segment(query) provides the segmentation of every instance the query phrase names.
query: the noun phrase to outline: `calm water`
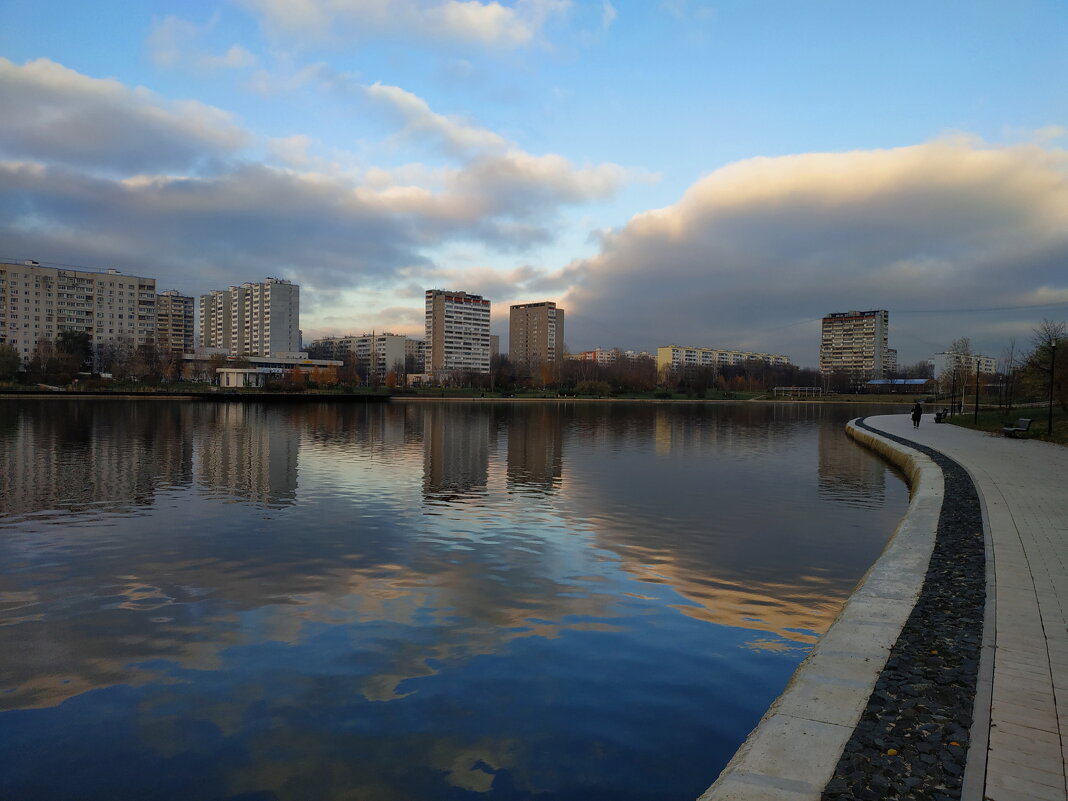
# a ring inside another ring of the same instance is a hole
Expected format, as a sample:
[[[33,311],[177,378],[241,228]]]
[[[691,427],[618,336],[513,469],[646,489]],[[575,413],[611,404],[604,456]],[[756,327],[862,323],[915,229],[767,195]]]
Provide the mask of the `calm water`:
[[[218,405],[206,403],[2,400],[0,412],[0,798],[126,800],[289,799],[693,799],[711,783],[878,554],[908,504],[904,482],[842,433],[857,407],[745,405],[566,404]]]

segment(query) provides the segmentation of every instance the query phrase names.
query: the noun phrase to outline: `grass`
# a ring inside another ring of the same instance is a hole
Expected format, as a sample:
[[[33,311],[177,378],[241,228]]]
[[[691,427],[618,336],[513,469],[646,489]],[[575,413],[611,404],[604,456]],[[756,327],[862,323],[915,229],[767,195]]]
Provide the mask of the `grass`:
[[[1017,438],[1038,439],[1068,446],[1068,415],[1059,406],[1055,406],[1053,412],[1053,435],[1048,437],[1048,407],[1038,407],[1016,408],[1012,410],[980,410],[977,422],[973,422],[973,413],[969,412],[947,419],[950,423],[971,429],[1001,434],[1003,426],[1013,424],[1020,418],[1031,418],[1033,421],[1027,434],[1016,434]]]

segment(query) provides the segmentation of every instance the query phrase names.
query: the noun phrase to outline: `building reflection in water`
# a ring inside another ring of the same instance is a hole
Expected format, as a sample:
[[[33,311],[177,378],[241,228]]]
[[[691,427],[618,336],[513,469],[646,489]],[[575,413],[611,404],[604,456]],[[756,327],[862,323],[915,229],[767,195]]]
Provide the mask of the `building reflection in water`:
[[[473,410],[468,404],[436,403],[419,406],[424,445],[424,495],[427,500],[454,502],[472,494],[485,490],[488,482],[490,456],[496,449],[496,437],[492,436],[494,417],[483,409]]]
[[[48,400],[35,405],[6,401],[0,407],[0,514],[11,515],[42,513],[51,510],[75,511],[100,508],[110,509],[149,504],[159,486],[182,486],[191,483],[193,446],[189,433],[192,429],[193,409],[187,404],[128,404],[105,401],[71,402]]]
[[[563,456],[564,418],[558,408],[543,404],[527,404],[516,409],[509,419],[507,438],[507,480],[511,487],[550,493],[559,487],[562,474]]]
[[[36,709],[72,742],[83,765],[122,752],[124,769],[158,788],[160,766],[180,763],[180,776],[213,776],[232,793],[295,799],[294,781],[325,799],[360,788],[369,797],[448,797],[466,792],[581,797],[586,785],[636,787],[630,767],[679,756],[680,742],[695,745],[680,761],[697,772],[676,797],[693,797],[709,782],[708,743],[714,740],[727,759],[754,720],[720,731],[743,695],[755,719],[881,548],[908,495],[885,481],[877,460],[840,438],[842,418],[802,409],[606,404],[463,404],[443,403],[256,405],[86,402],[0,405],[0,654],[0,715],[0,727],[31,726]],[[824,489],[838,470],[858,497],[876,486],[887,496],[867,509]],[[43,783],[66,774],[51,763],[63,749],[32,757]],[[106,718],[113,740],[87,736]]]
[[[881,506],[885,497],[887,468],[884,462],[872,459],[869,451],[859,447],[852,441],[842,436],[842,426],[840,422],[828,422],[819,427],[819,450],[818,486],[821,494],[834,501],[871,508]]]
[[[207,406],[208,415],[185,434],[194,441],[196,479],[202,486],[229,494],[239,499],[273,507],[291,505],[296,499],[299,443],[299,421],[292,420],[293,406],[275,407],[260,404],[223,403]]]

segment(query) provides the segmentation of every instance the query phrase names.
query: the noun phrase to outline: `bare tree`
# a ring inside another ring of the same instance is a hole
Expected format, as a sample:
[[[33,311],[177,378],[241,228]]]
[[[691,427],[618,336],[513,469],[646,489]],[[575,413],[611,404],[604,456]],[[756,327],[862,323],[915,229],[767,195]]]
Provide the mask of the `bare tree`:
[[[1068,378],[1065,374],[1064,363],[1066,359],[1065,351],[1068,350],[1068,340],[1065,323],[1043,319],[1042,323],[1033,330],[1032,342],[1034,349],[1027,361],[1026,370],[1032,380],[1038,383],[1045,383],[1048,400],[1048,434],[1052,436],[1052,421],[1054,400],[1059,403],[1063,411],[1068,412]]]

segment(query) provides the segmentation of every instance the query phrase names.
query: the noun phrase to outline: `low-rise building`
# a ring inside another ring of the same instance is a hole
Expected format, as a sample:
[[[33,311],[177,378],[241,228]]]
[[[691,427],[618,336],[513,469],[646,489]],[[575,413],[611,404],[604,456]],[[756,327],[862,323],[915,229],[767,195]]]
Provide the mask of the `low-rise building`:
[[[308,352],[318,357],[344,361],[348,357],[354,358],[357,368],[363,368],[365,374],[360,375],[361,380],[371,380],[384,381],[391,370],[398,376],[404,375],[407,350],[407,340],[405,336],[389,333],[372,333],[358,336],[330,337],[314,340],[309,346]]]
[[[761,361],[774,365],[786,365],[791,363],[788,355],[704,347],[670,345],[657,348],[657,368],[659,373],[678,367],[721,367],[741,365],[751,360]]]
[[[566,354],[565,359],[573,361],[591,361],[603,365],[610,365],[622,360],[635,360],[643,358],[653,359],[652,354],[642,351],[625,350],[617,348],[611,349],[596,348],[591,350]]]
[[[953,352],[942,352],[933,355],[928,361],[933,370],[933,375],[937,378],[947,373],[952,373],[955,369],[971,373],[975,371],[978,365],[978,371],[982,374],[994,375],[997,371],[997,361],[994,357],[990,357],[977,354],[964,354]]]
[[[337,360],[308,358],[308,353],[280,354],[268,357],[248,356],[233,356],[216,349],[201,349],[182,355],[183,377],[194,380],[211,381],[217,380],[222,387],[263,387],[272,380],[279,380],[296,369],[306,378],[314,378],[317,374],[336,377],[336,371],[344,362]]]

